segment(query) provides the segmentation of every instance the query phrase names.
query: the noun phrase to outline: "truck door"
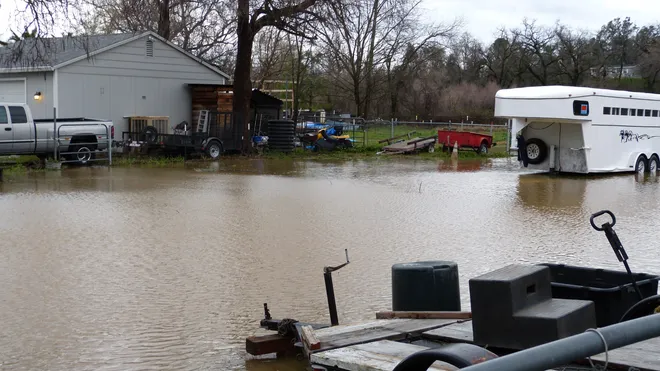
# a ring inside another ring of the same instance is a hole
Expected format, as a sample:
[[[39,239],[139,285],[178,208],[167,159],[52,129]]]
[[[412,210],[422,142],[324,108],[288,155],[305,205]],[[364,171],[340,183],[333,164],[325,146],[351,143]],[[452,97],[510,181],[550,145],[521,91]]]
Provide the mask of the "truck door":
[[[12,151],[17,154],[21,153],[30,153],[34,152],[34,143],[35,138],[34,133],[34,125],[28,123],[28,117],[24,107],[22,106],[15,106],[7,105],[10,116],[10,120],[12,124],[13,138],[13,147]]]
[[[8,114],[5,106],[0,106],[0,155],[5,154],[11,154],[12,150],[13,134],[12,130],[12,126],[9,120]]]

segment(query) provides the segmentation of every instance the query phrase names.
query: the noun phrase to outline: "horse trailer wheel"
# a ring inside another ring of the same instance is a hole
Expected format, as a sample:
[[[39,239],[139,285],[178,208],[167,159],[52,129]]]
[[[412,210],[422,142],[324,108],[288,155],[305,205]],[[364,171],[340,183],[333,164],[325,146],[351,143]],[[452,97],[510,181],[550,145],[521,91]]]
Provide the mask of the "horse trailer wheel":
[[[545,143],[539,139],[535,138],[532,138],[526,141],[525,149],[527,156],[529,164],[538,164],[542,163],[545,159],[547,155],[547,147]]]
[[[641,156],[639,156],[636,162],[635,169],[636,172],[639,173],[645,173],[647,169],[647,160],[645,156],[643,155]]]

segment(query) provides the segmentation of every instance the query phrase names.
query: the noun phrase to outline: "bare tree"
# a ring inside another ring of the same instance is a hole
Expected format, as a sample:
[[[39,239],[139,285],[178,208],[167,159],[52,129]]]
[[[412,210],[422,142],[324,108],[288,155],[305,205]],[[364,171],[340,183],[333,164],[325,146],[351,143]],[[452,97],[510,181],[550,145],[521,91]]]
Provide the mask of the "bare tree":
[[[255,38],[253,54],[253,66],[254,76],[253,81],[256,81],[256,87],[260,88],[264,87],[265,80],[272,79],[282,74],[286,68],[285,64],[290,53],[290,49],[286,43],[284,31],[275,28],[268,28],[259,33]]]
[[[551,76],[551,70],[558,60],[555,36],[556,36],[552,29],[542,26],[537,26],[535,22],[523,19],[523,30],[514,30],[515,37],[520,41],[521,50],[521,56],[526,62],[526,69],[540,85],[548,85],[549,81],[553,76]]]
[[[560,76],[566,77],[571,85],[576,86],[580,85],[587,78],[592,67],[596,66],[597,62],[594,53],[594,44],[589,32],[582,30],[572,30],[565,25],[557,24],[554,31],[557,38],[558,68]]]

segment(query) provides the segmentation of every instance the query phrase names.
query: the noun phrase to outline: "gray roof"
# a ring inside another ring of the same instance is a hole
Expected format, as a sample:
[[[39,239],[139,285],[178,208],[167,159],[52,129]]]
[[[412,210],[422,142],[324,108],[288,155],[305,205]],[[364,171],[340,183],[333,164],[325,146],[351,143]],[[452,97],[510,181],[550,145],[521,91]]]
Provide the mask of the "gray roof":
[[[0,68],[40,68],[51,69],[56,66],[66,62],[139,35],[139,34],[126,33],[122,34],[116,34],[81,36],[70,36],[55,38],[25,39],[16,42],[5,47],[0,47]]]

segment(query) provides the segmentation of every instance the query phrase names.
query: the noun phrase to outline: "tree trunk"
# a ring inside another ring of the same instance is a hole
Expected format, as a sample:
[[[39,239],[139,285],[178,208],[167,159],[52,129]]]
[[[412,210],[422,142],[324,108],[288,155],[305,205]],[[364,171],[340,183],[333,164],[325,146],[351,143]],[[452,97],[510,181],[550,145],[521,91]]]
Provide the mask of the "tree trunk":
[[[374,6],[372,18],[372,26],[370,39],[370,43],[367,62],[366,87],[364,106],[364,116],[365,120],[368,117],[370,109],[370,102],[372,98],[371,92],[373,88],[373,74],[375,46],[377,23],[379,0],[374,0]]]
[[[158,35],[159,35],[167,40],[170,40],[171,33],[170,26],[170,14],[169,10],[170,0],[158,0],[157,4],[158,4],[159,19],[158,22]]]
[[[237,25],[237,52],[236,65],[234,74],[233,97],[233,104],[234,124],[239,128],[236,130],[242,134],[242,151],[245,155],[252,148],[250,131],[248,126],[252,84],[251,83],[251,72],[252,50],[254,39],[254,34],[250,23],[249,6],[249,0],[238,0]]]

